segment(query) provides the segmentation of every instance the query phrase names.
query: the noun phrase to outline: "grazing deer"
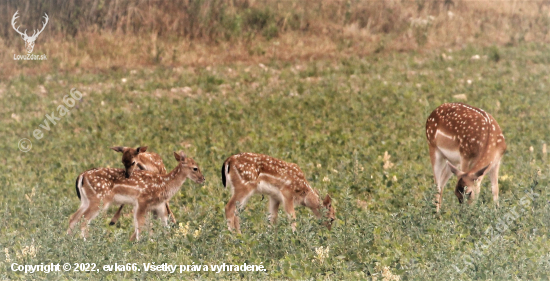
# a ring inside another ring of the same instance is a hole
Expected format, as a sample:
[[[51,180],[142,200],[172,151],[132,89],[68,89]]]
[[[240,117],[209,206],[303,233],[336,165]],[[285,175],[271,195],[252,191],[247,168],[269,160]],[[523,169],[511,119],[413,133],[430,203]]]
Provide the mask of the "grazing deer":
[[[498,173],[501,159],[506,149],[505,139],[499,126],[491,115],[480,109],[461,103],[445,103],[434,110],[427,119],[426,126],[426,134],[429,145],[430,156],[437,188],[437,192],[435,196],[436,209],[438,213],[441,206],[444,187],[453,173],[459,178],[454,192],[461,204],[463,200],[463,194],[470,195],[468,202],[471,203],[476,198],[480,191],[480,184],[485,174],[489,173],[491,182],[493,198],[498,207]]]
[[[240,234],[239,218],[235,213],[238,201],[239,203],[238,210],[242,209],[250,197],[255,194],[264,194],[269,196],[269,203],[270,221],[273,225],[277,220],[279,205],[283,204],[284,209],[291,219],[295,219],[294,205],[297,204],[305,206],[311,209],[317,218],[321,218],[321,208],[325,208],[328,221],[325,223],[329,230],[335,218],[335,212],[329,194],[322,201],[319,195],[308,183],[301,169],[295,164],[286,162],[266,155],[250,153],[241,153],[230,157],[224,162],[221,171],[224,188],[228,183],[233,195],[225,207],[225,213],[229,230],[235,229]],[[294,220],[291,225],[293,231],[297,230]]]
[[[181,152],[173,152],[178,164],[170,173],[163,175],[155,174],[148,171],[134,171],[133,176],[126,179],[124,175],[125,171],[121,169],[102,168],[89,170],[78,176],[76,183],[77,191],[81,198],[81,204],[79,208],[70,218],[67,234],[71,234],[72,228],[83,215],[85,220],[81,226],[82,235],[86,237],[87,224],[98,215],[101,210],[105,210],[112,204],[132,204],[134,208],[134,224],[135,230],[129,240],[139,240],[139,233],[145,221],[145,216],[148,211],[156,211],[165,226],[167,224],[166,203],[181,187],[188,177],[197,183],[204,183],[205,179],[195,161],[187,157]]]
[[[166,169],[161,158],[158,154],[150,152],[146,152],[147,146],[134,149],[130,147],[123,147],[119,146],[110,148],[123,154],[122,162],[125,167],[125,174],[126,178],[130,177],[135,169],[150,171],[159,174],[166,174]],[[124,205],[123,203],[113,217],[109,225],[114,225],[118,220],[121,214]],[[170,210],[168,202],[166,202],[166,207],[168,216],[171,216],[171,220],[175,225],[176,221],[173,212]]]

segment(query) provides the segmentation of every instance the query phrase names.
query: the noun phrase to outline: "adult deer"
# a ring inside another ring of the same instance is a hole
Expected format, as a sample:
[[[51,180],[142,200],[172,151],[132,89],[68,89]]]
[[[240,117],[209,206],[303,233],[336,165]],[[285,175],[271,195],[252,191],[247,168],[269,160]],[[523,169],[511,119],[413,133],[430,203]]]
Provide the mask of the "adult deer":
[[[305,206],[311,209],[317,218],[321,218],[321,207],[326,210],[327,221],[325,223],[329,230],[335,218],[335,212],[329,194],[322,201],[317,192],[310,186],[298,165],[280,160],[266,155],[250,153],[241,153],[230,157],[223,163],[221,171],[223,185],[231,188],[232,196],[225,208],[225,213],[229,230],[235,230],[240,234],[240,228],[239,219],[235,212],[239,201],[238,210],[243,208],[250,197],[255,194],[264,194],[269,196],[269,208],[270,214],[269,219],[272,224],[276,222],[278,215],[278,208],[282,202],[284,209],[291,219],[295,219],[294,205],[297,204]],[[293,231],[297,230],[294,220],[291,225]]]
[[[437,108],[431,113],[426,122],[426,134],[429,145],[430,157],[433,169],[437,192],[435,196],[436,209],[438,213],[441,206],[444,187],[453,173],[459,178],[454,192],[461,204],[463,200],[463,194],[470,195],[468,202],[471,203],[476,198],[480,191],[480,184],[485,174],[489,173],[491,182],[493,200],[498,205],[498,173],[501,159],[506,149],[505,139],[499,126],[491,115],[480,109],[461,103],[445,103]]]
[[[150,152],[146,152],[147,146],[135,148],[118,146],[116,147],[110,147],[115,151],[122,153],[122,162],[125,167],[125,174],[126,178],[130,177],[135,169],[150,171],[157,174],[166,174],[166,169],[161,158],[158,154]],[[122,204],[111,220],[110,225],[114,225],[120,217],[124,204]],[[166,205],[166,210],[168,215],[173,223],[176,223],[175,217],[170,208],[167,200]]]
[[[72,228],[83,215],[85,220],[81,226],[82,235],[86,237],[87,224],[98,215],[101,210],[105,210],[112,204],[132,204],[134,208],[134,224],[135,230],[130,239],[134,240],[139,239],[140,230],[144,224],[147,212],[155,210],[162,220],[164,225],[167,225],[166,212],[166,203],[181,187],[187,178],[202,184],[205,180],[198,166],[194,160],[185,156],[182,152],[173,152],[178,164],[170,173],[163,175],[155,174],[151,172],[139,170],[133,172],[133,176],[129,178],[124,177],[125,170],[120,169],[104,168],[94,169],[84,172],[77,178],[76,185],[78,192],[81,197],[81,204],[79,208],[70,218],[67,234],[71,234]]]

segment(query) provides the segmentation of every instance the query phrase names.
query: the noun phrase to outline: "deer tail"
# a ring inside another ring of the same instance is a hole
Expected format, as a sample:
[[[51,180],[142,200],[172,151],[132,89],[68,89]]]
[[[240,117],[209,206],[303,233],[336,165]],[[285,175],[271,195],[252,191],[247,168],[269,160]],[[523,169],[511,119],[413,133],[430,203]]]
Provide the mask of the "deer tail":
[[[226,176],[229,172],[230,168],[230,163],[228,158],[223,164],[221,168],[221,173],[223,186],[226,187]]]
[[[82,183],[84,175],[82,174],[80,175],[78,176],[80,177],[77,177],[75,185],[76,192],[79,199],[81,199],[81,195],[80,190],[82,186]]]

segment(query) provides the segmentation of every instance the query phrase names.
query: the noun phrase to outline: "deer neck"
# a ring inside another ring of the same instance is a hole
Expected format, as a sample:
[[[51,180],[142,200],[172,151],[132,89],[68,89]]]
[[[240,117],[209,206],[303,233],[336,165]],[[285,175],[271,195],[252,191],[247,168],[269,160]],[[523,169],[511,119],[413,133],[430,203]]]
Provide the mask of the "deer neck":
[[[162,191],[162,196],[164,200],[168,200],[176,194],[179,190],[185,181],[187,177],[182,163],[180,162],[171,172],[167,174],[161,177],[166,181],[165,189],[163,193]]]
[[[311,192],[308,192],[304,199],[305,206],[311,209],[316,217],[319,218],[321,217],[320,210],[320,209],[322,205],[322,201],[321,199],[316,192],[309,191]]]

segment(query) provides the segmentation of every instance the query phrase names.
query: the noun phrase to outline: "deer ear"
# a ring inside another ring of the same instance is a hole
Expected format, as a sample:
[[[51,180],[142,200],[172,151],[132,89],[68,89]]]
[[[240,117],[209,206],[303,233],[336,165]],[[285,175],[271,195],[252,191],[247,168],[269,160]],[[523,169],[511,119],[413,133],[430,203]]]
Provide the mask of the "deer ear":
[[[323,205],[329,207],[331,205],[331,201],[332,201],[330,196],[327,194],[323,201]]]
[[[447,164],[449,167],[452,173],[456,175],[458,177],[463,176],[461,175],[465,174],[456,167],[449,162],[447,162]]]
[[[475,177],[478,178],[482,176],[486,171],[489,168],[490,164],[485,167],[481,169],[475,173]]]
[[[181,156],[178,154],[180,153],[174,152],[174,156],[177,161],[180,162],[181,160]]]
[[[137,149],[137,153],[139,154],[140,153],[146,152],[146,151],[148,147],[146,146],[142,147],[138,147]]]
[[[117,152],[123,153],[126,148],[124,147],[118,146],[116,147],[111,147],[111,149]]]

